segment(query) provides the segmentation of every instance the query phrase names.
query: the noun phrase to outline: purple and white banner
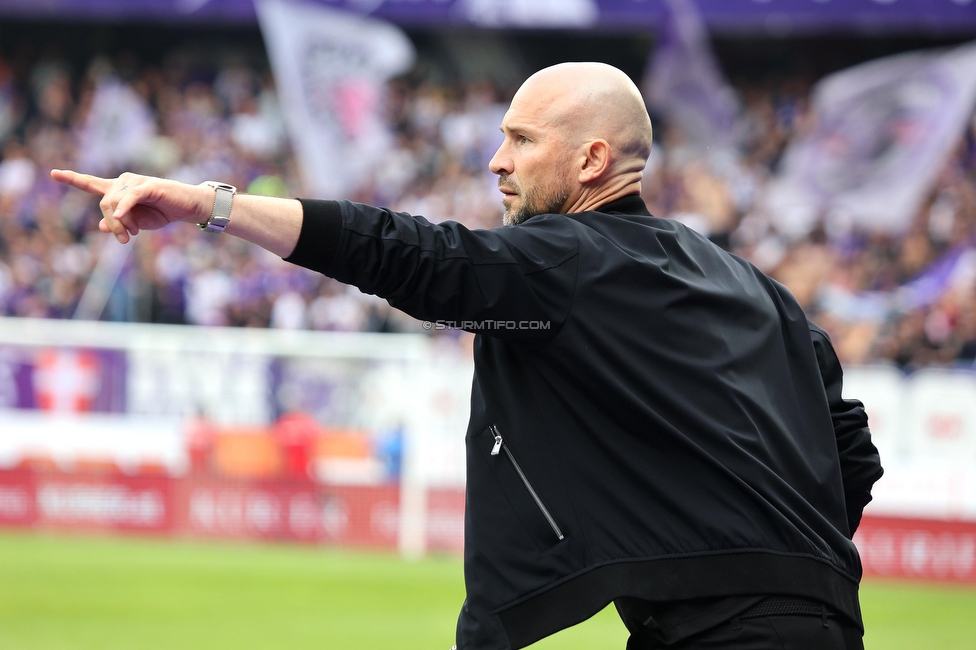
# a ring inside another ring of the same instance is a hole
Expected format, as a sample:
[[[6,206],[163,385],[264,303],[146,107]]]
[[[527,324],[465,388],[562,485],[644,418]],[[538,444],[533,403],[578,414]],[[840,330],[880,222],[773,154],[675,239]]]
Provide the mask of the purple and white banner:
[[[306,193],[324,197],[344,196],[356,190],[380,156],[389,150],[391,138],[383,124],[381,113],[384,83],[390,78],[409,69],[415,56],[412,44],[403,32],[390,23],[304,2],[289,0],[257,0],[257,6],[261,25],[281,98],[286,121],[301,167]]]
[[[940,301],[948,291],[970,292],[976,288],[976,247],[968,246],[957,246],[945,252],[914,278],[900,287],[895,294],[895,307],[904,312],[935,304]]]
[[[738,102],[734,91],[724,78],[710,47],[708,34],[694,0],[666,0],[668,18],[651,61],[642,89],[649,105],[659,110],[681,126],[689,143],[699,150],[728,150],[734,146],[734,127],[738,109]]]
[[[120,350],[99,350],[55,347],[43,348],[0,347],[0,408],[35,409],[59,413],[98,412],[107,413],[120,413],[126,411],[126,353]]]
[[[794,236],[803,236],[823,217],[834,230],[853,227],[875,232],[900,233],[907,228],[970,119],[976,102],[976,43],[948,50],[907,53],[870,62],[828,76],[815,87],[812,100],[817,125],[807,136],[789,145],[781,173],[769,190],[767,207],[781,232]]]

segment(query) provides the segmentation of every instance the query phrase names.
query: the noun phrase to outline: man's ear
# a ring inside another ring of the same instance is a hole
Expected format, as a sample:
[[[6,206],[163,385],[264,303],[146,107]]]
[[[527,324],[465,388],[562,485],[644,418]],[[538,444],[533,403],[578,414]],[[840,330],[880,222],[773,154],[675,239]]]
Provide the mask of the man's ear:
[[[611,150],[609,144],[604,140],[598,139],[587,143],[584,147],[582,164],[580,169],[579,180],[580,184],[587,184],[605,175],[609,171],[611,160]]]

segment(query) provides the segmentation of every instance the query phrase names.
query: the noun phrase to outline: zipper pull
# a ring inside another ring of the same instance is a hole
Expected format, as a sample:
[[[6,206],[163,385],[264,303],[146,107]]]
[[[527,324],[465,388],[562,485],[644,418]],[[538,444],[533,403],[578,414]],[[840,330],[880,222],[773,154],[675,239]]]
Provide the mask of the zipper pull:
[[[494,437],[495,443],[490,453],[493,456],[497,456],[500,452],[503,443],[503,439],[497,427],[498,426],[492,426],[492,431],[495,433]]]

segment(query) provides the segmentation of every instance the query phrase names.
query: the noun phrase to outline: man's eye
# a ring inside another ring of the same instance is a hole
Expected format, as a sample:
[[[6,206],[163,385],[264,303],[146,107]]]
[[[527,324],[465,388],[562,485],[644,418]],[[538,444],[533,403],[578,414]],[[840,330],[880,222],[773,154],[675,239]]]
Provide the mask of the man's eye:
[[[519,144],[527,144],[530,140],[525,136],[518,136],[517,140]]]

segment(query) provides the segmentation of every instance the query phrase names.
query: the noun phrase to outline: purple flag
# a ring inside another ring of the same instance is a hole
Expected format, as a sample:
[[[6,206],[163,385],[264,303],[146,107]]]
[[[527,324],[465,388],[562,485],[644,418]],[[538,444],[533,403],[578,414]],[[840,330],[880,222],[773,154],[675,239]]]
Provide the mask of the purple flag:
[[[834,232],[853,227],[878,232],[901,233],[909,226],[950,152],[963,133],[976,101],[976,43],[948,50],[907,53],[862,64],[827,77],[816,86],[812,97],[817,126],[804,138],[791,144],[784,159],[783,172],[770,188],[767,206],[781,232],[802,237],[822,216]]]
[[[976,249],[969,247],[956,247],[943,254],[913,279],[900,287],[896,294],[896,303],[901,310],[906,311],[929,306],[938,302],[949,289],[960,288],[967,293],[972,290],[972,277],[976,268]]]
[[[667,16],[643,86],[644,95],[650,106],[659,110],[680,125],[691,145],[699,149],[717,151],[731,149],[734,144],[734,126],[738,108],[738,101],[734,91],[725,80],[711,50],[706,29],[696,6],[692,0],[664,0]]]

